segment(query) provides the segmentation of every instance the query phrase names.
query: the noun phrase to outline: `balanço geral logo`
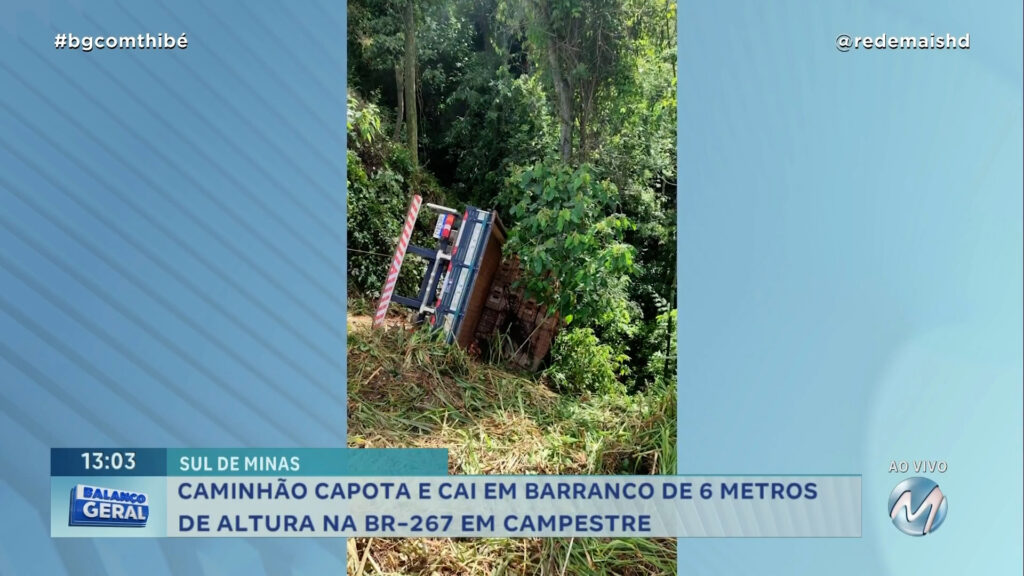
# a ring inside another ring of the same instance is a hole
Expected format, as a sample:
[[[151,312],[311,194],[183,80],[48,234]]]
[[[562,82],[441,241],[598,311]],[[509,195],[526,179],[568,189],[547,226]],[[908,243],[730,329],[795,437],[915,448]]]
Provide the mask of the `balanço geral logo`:
[[[149,499],[146,493],[80,484],[71,489],[69,526],[116,527],[145,527],[149,516]]]
[[[948,501],[936,482],[924,477],[912,477],[901,482],[894,488],[889,497],[889,515],[896,528],[906,534],[914,536],[924,536],[938,529],[947,515]]]

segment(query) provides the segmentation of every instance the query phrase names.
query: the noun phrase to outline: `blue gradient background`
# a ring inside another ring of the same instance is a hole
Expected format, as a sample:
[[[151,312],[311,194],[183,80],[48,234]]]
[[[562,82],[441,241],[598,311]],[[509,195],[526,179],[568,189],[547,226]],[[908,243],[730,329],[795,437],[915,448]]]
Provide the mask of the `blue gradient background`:
[[[0,575],[283,575],[343,573],[344,540],[50,540],[49,448],[54,446],[231,447],[341,447],[345,445],[345,266],[344,205],[345,111],[344,4],[327,2],[61,1],[0,2],[0,318],[2,333],[0,356]],[[55,33],[93,34],[188,33],[188,50],[105,51],[54,50]]]
[[[847,540],[680,540],[678,573],[689,575],[948,575],[1016,575],[1022,573],[1022,189],[1022,4],[1018,0],[997,2],[693,2],[680,2],[679,199],[679,473],[863,473],[863,538]],[[906,537],[892,526],[885,510],[890,490],[908,474],[888,474],[890,459],[944,459],[950,471],[932,475],[949,498],[948,518],[939,531],[925,538]],[[923,35],[971,33],[971,51],[836,51],[835,36]]]

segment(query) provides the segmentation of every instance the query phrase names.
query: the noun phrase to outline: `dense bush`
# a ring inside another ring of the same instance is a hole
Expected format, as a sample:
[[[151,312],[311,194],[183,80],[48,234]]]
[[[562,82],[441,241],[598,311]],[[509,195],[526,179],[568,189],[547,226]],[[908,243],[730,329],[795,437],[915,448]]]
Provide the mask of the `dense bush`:
[[[381,288],[387,272],[387,258],[376,254],[387,254],[393,247],[401,226],[400,219],[408,202],[405,187],[406,176],[410,172],[406,153],[402,148],[392,145],[384,136],[380,114],[376,106],[350,95],[348,99],[347,203],[348,275],[350,289],[373,296]]]
[[[444,193],[433,179],[414,170],[407,149],[389,140],[378,107],[350,94],[348,104],[347,206],[348,271],[349,287],[356,293],[373,298],[377,297],[386,277],[392,254],[399,237],[412,193],[411,185],[414,178],[426,201],[440,201]],[[396,291],[406,294],[415,294],[425,266],[420,259],[406,257]],[[421,220],[413,237],[414,242],[429,243],[426,218]]]
[[[625,357],[615,352],[610,345],[600,343],[593,331],[588,327],[562,330],[556,338],[552,350],[552,365],[546,370],[546,374],[559,391],[572,394],[591,393],[609,394],[623,392],[622,386],[619,382],[620,371]]]
[[[624,231],[633,225],[623,216],[614,212],[617,193],[615,187],[606,181],[598,181],[587,164],[575,169],[558,162],[540,162],[530,167],[518,169],[510,179],[508,191],[502,199],[512,206],[509,212],[516,222],[505,246],[506,252],[517,256],[525,271],[522,283],[529,295],[571,323],[574,319],[587,328],[607,311],[609,295],[621,293],[633,265],[633,248],[621,241]]]
[[[517,76],[505,65],[495,69],[487,65],[490,59],[482,55],[459,87],[448,99],[447,108],[457,113],[446,135],[447,156],[456,164],[454,191],[462,197],[485,208],[494,207],[512,169],[518,165],[528,165],[540,160],[553,148],[557,134],[545,115],[536,113],[547,108],[546,98],[539,78],[525,74]],[[507,217],[507,205],[497,207],[503,208],[503,217]]]
[[[654,321],[643,324],[637,343],[646,353],[634,356],[641,361],[632,363],[631,373],[635,387],[664,386],[670,386],[675,384],[677,363],[676,333],[677,329],[676,320],[676,310],[673,309],[657,316]]]

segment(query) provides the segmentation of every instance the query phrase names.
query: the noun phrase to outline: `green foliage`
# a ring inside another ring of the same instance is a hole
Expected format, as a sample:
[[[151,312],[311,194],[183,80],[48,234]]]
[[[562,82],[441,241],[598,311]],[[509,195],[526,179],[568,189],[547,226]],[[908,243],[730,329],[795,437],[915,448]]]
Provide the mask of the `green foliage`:
[[[676,1],[670,0],[416,0],[417,70],[420,171],[413,169],[395,120],[401,77],[395,74],[403,53],[402,0],[350,0],[349,5],[349,86],[367,97],[349,106],[349,248],[387,253],[383,256],[349,254],[349,281],[355,292],[374,296],[383,280],[413,183],[426,199],[458,208],[467,204],[496,209],[511,232],[506,253],[517,255],[525,270],[524,287],[572,329],[589,328],[599,346],[607,346],[617,360],[616,379],[635,395],[674,380],[674,338],[676,179]],[[412,258],[403,267],[400,291],[412,292],[419,259]],[[567,112],[572,150],[567,162],[555,161],[563,156]],[[423,225],[413,237],[429,245]]]
[[[366,324],[350,325],[348,341],[348,446],[377,448],[396,447],[448,448],[450,474],[675,474],[676,435],[676,388],[654,386],[636,394],[555,394],[537,379],[468,358],[462,350],[404,330],[371,330]],[[528,576],[540,573],[603,576],[675,574],[676,555],[672,539],[572,539],[533,539],[469,539],[445,540],[375,539],[369,547],[366,541],[350,539],[349,566],[369,555],[375,574],[426,576],[441,574],[502,574],[506,576]]]
[[[445,140],[449,156],[456,166],[454,190],[468,201],[487,207],[493,206],[504,187],[511,170],[515,165],[529,165],[543,158],[554,146],[557,135],[546,114],[537,114],[547,108],[547,98],[540,78],[526,74],[515,76],[508,66],[500,66],[495,70],[490,55],[481,55],[464,81],[448,100],[449,109],[462,111],[449,127]]]
[[[449,95],[456,91],[473,58],[471,43],[475,31],[465,12],[469,7],[446,2],[431,6],[424,6],[420,25],[417,32],[418,38],[419,80],[427,115],[433,119],[441,113]]]
[[[347,154],[347,200],[348,276],[350,289],[356,293],[376,298],[386,276],[391,255],[399,235],[410,197],[406,184],[413,170],[406,150],[390,141],[383,131],[379,110],[375,105],[360,101],[354,94],[348,97],[347,123],[349,148]],[[418,288],[417,276],[423,265],[413,259],[406,259],[397,289],[407,293]]]
[[[602,173],[622,187],[628,182],[646,183],[657,182],[662,177],[672,178],[675,174],[676,122],[676,57],[674,34],[666,38],[665,24],[674,28],[674,5],[638,0],[625,9],[632,16],[622,24],[629,32],[628,49],[621,51],[619,57],[621,64],[607,83],[593,118],[598,134],[594,150],[601,161]]]
[[[558,162],[543,162],[517,172],[510,180],[507,200],[516,201],[509,211],[518,223],[509,232],[506,251],[517,256],[525,272],[523,285],[529,295],[565,319],[588,325],[607,309],[604,298],[625,285],[633,268],[633,248],[621,242],[623,232],[633,226],[623,215],[613,213],[617,191],[609,182],[596,180],[588,165],[573,169]]]
[[[592,393],[609,394],[625,392],[618,380],[623,362],[626,358],[621,354],[617,355],[610,346],[600,343],[591,328],[575,328],[561,331],[556,338],[552,350],[552,366],[547,369],[546,373],[558,390],[567,393],[578,394],[588,392]]]
[[[633,363],[632,371],[637,386],[652,387],[675,385],[676,377],[676,360],[677,356],[676,341],[676,309],[657,316],[654,321],[643,325],[638,338],[637,347],[646,351],[643,355],[637,355],[638,362]]]
[[[348,53],[350,65],[350,79],[367,79],[380,72],[392,73],[404,50],[404,37],[400,9],[404,4],[396,3],[391,0],[350,0],[347,5],[348,33]]]

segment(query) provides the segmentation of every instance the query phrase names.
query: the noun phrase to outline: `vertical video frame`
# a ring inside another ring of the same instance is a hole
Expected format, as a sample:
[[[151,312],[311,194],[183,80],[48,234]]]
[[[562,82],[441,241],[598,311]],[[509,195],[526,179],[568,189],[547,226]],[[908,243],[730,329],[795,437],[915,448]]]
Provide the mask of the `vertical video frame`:
[[[352,448],[447,448],[450,474],[674,474],[676,470],[676,2],[670,0],[348,0],[347,37],[348,446]],[[672,539],[362,539],[348,540],[348,574],[448,575],[453,574],[676,574],[676,548]]]

